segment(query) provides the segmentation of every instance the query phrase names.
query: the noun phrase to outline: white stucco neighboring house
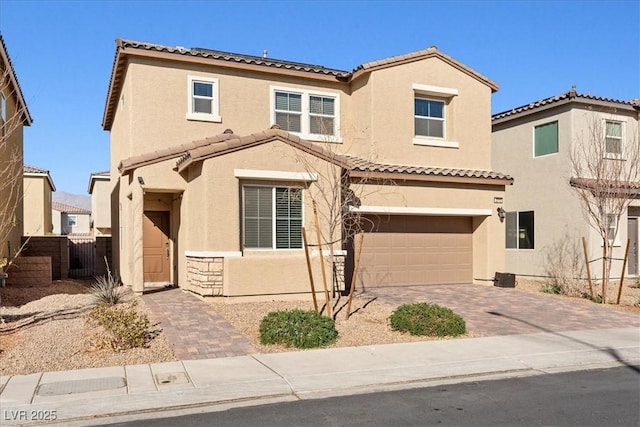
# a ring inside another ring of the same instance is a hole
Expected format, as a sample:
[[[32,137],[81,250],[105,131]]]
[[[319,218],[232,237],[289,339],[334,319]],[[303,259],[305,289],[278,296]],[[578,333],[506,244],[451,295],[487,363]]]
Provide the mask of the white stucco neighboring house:
[[[90,224],[91,222],[91,211],[81,208],[57,202],[52,202],[53,234],[60,235],[89,235],[91,230]]]

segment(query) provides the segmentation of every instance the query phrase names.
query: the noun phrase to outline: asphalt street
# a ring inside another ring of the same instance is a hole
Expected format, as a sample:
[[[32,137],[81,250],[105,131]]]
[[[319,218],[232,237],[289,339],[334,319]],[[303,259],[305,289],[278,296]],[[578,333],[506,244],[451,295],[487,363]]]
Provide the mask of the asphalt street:
[[[463,383],[451,385],[364,394],[231,409],[224,411],[123,423],[112,425],[133,427],[154,426],[235,426],[428,426],[432,425],[457,426],[640,426],[640,370],[636,365],[616,368],[532,376],[511,379]]]

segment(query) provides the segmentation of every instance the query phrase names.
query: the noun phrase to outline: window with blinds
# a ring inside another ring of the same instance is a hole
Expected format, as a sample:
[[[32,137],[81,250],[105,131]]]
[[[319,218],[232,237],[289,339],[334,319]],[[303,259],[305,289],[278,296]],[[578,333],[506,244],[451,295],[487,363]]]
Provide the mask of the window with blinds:
[[[195,113],[212,114],[213,110],[213,84],[209,82],[193,81],[193,112]]]
[[[275,92],[275,109],[276,123],[284,130],[295,132],[301,132],[302,126],[302,95],[300,94],[284,92]]]
[[[537,157],[551,154],[558,153],[559,149],[558,140],[558,121],[551,122],[542,125],[534,127],[534,157]]]
[[[302,215],[302,203],[303,189],[280,187],[252,186],[243,186],[243,193],[244,248],[279,249],[287,249],[302,248],[302,241],[301,228],[303,224]]]
[[[188,76],[188,105],[186,117],[189,120],[216,122],[222,122],[219,112],[219,80],[216,78],[201,76]]]
[[[310,133],[324,135],[333,135],[334,133],[335,99],[333,98],[318,96],[310,96],[310,107],[309,111],[310,117],[309,116],[310,124]]]

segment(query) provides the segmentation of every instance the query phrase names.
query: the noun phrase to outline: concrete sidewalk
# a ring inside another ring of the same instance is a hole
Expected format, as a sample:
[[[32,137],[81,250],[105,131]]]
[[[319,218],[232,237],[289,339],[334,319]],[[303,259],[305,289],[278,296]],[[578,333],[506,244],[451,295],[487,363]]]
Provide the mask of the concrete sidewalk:
[[[630,375],[639,375],[640,371],[633,365],[640,365],[640,329],[634,327],[475,338],[277,353],[143,365],[78,370],[66,372],[51,372],[22,376],[0,377],[0,426],[44,424],[49,420],[54,424],[75,425],[96,425],[143,418],[163,417],[188,413],[221,410],[236,406],[243,406],[449,383],[541,374],[624,365],[630,366]]]

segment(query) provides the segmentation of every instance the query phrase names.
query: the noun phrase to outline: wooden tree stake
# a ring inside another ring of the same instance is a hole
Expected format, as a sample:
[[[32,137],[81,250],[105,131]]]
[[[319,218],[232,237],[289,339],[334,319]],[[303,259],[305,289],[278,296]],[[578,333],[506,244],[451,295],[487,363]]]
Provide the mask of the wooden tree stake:
[[[332,315],[332,311],[330,297],[328,289],[324,260],[322,249],[322,244],[317,208],[316,202],[314,200],[313,205],[313,209],[315,221],[317,235],[318,247],[320,259],[323,282],[326,304],[327,314],[330,318]]]
[[[602,294],[601,301],[602,304],[605,304],[607,299],[606,293],[607,287],[606,267],[607,253],[607,243],[608,245],[607,238],[603,239],[603,252],[602,275],[602,281],[601,290]]]
[[[312,295],[314,306],[315,311],[318,312],[318,305],[317,301],[315,288],[314,283],[310,258],[308,248],[308,240],[307,242],[306,232],[304,227],[302,227],[301,230],[304,245],[306,261],[307,265]]]
[[[584,236],[583,235],[582,240],[585,259],[585,262],[589,286],[590,296],[593,302],[594,296],[594,294],[592,282],[590,269],[587,250],[586,240]]]
[[[630,243],[630,239],[627,239],[627,244],[626,246],[624,258],[619,286],[617,297],[616,304],[620,305],[621,294],[623,286],[624,279],[627,262],[629,250]]]

